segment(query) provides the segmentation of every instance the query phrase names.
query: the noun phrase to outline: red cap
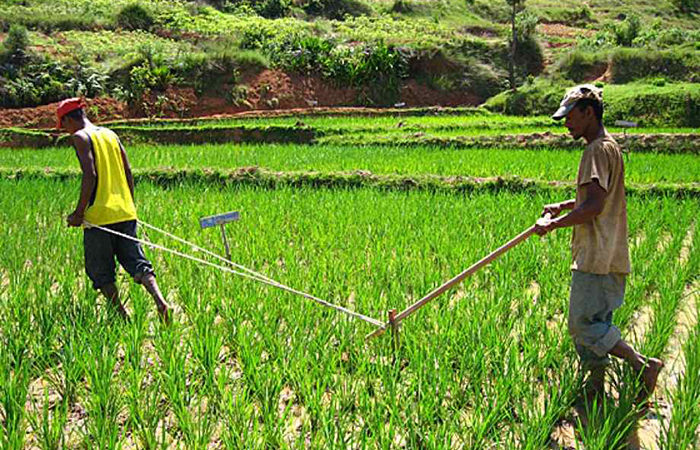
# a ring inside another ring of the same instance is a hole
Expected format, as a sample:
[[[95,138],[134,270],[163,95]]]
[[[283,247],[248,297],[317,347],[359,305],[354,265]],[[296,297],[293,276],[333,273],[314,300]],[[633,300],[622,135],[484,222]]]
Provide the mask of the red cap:
[[[81,98],[72,98],[66,99],[60,102],[57,108],[56,114],[57,116],[57,123],[56,128],[59,129],[61,128],[61,119],[68,113],[77,109],[85,108],[85,104]]]

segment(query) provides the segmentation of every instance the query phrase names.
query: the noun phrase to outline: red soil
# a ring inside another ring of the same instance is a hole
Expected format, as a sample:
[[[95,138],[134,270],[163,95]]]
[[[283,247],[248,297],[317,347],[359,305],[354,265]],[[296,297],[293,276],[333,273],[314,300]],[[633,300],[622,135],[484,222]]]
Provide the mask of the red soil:
[[[126,104],[111,98],[104,97],[87,100],[89,116],[97,122],[144,117],[197,117],[258,111],[262,114],[276,110],[340,107],[357,105],[359,94],[356,89],[337,86],[319,78],[290,74],[277,70],[265,70],[259,73],[243,74],[241,84],[248,86],[247,100],[238,105],[232,104],[227,98],[227,91],[234,86],[223,86],[217,94],[208,94],[198,97],[192,88],[169,89],[164,95],[152,95],[145,103],[145,107],[128,108]],[[409,106],[444,106],[477,105],[484,100],[468,92],[460,91],[439,91],[409,79],[401,89],[399,102]],[[55,112],[57,103],[30,108],[0,109],[0,127],[50,128],[55,126]]]

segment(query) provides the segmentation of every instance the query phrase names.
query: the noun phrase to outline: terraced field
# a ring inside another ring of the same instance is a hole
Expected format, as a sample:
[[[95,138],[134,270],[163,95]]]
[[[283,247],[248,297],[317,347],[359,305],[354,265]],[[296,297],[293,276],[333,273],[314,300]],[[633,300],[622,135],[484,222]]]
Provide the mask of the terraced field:
[[[653,411],[641,418],[632,402],[639,384],[625,366],[614,364],[611,394],[598,415],[583,416],[571,408],[581,383],[576,355],[566,329],[570,232],[561,230],[543,239],[533,237],[403,323],[398,342],[387,336],[366,342],[365,338],[376,327],[294,295],[154,249],[146,250],[156,267],[160,285],[178,310],[172,326],[160,325],[147,295],[122,272],[118,280],[132,318],[127,324],[110,317],[103,300],[92,291],[82,271],[81,232],[65,228],[64,218],[76,201],[79,185],[73,153],[65,148],[0,150],[0,221],[5,239],[0,240],[0,436],[3,448],[345,448],[568,448],[607,449],[638,443],[644,448],[692,448],[698,445],[700,376],[700,325],[697,320],[700,259],[698,226],[697,155],[643,153],[627,156],[628,201],[633,268],[625,302],[615,319],[642,352],[667,361]],[[219,232],[199,229],[198,218],[223,211],[241,210],[241,221],[227,226],[233,260],[290,286],[384,322],[391,307],[400,310],[535,222],[544,204],[570,196],[569,186],[548,188],[551,181],[571,181],[580,154],[572,150],[470,149],[336,145],[223,145],[126,147],[138,174],[136,198],[140,219],[221,254]],[[512,183],[475,184],[472,190],[449,188],[449,176],[539,180],[525,190]],[[141,231],[151,241],[204,259],[204,255],[153,230]],[[269,180],[306,174],[307,183],[274,183]],[[420,186],[419,180],[441,176],[447,187]],[[402,183],[371,183],[365,170]],[[357,182],[338,182],[337,172],[360,176]],[[653,184],[665,184],[667,190],[636,195]],[[215,176],[220,170],[238,173],[238,177]]]
[[[580,156],[580,152],[552,149],[531,150],[511,149],[460,149],[431,146],[379,146],[260,144],[218,144],[214,145],[135,145],[129,147],[129,158],[138,171],[157,169],[187,169],[208,168],[224,170],[255,166],[277,171],[347,172],[364,171],[385,175],[426,175],[488,177],[500,176],[544,180],[573,180]],[[642,153],[627,156],[626,175],[628,181],[633,184],[660,183],[697,183],[700,170],[699,156],[687,154],[669,155]],[[52,150],[16,149],[0,149],[0,166],[29,168],[76,169],[75,152],[67,147]]]

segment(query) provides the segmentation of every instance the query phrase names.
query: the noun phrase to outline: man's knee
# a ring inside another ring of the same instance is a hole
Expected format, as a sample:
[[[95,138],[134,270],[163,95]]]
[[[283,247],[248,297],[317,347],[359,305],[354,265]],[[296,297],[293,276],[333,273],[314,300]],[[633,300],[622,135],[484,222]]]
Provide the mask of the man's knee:
[[[146,284],[151,282],[155,279],[155,275],[154,271],[150,270],[146,270],[141,272],[135,273],[133,277],[134,281],[138,284]]]
[[[568,321],[568,330],[569,334],[575,342],[583,338],[586,334],[587,329],[590,327],[590,322],[585,318],[580,316],[570,315]]]

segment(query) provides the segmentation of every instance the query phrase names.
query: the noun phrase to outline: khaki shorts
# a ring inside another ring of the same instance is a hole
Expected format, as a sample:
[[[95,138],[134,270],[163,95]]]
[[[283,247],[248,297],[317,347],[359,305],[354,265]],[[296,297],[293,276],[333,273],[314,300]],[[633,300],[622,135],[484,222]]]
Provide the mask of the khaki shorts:
[[[568,328],[571,335],[584,368],[591,369],[609,364],[608,352],[618,343],[621,338],[620,330],[612,324],[613,312],[622,305],[624,297],[626,276],[621,274],[612,274],[602,275],[576,271],[572,271],[572,276],[570,296]]]

